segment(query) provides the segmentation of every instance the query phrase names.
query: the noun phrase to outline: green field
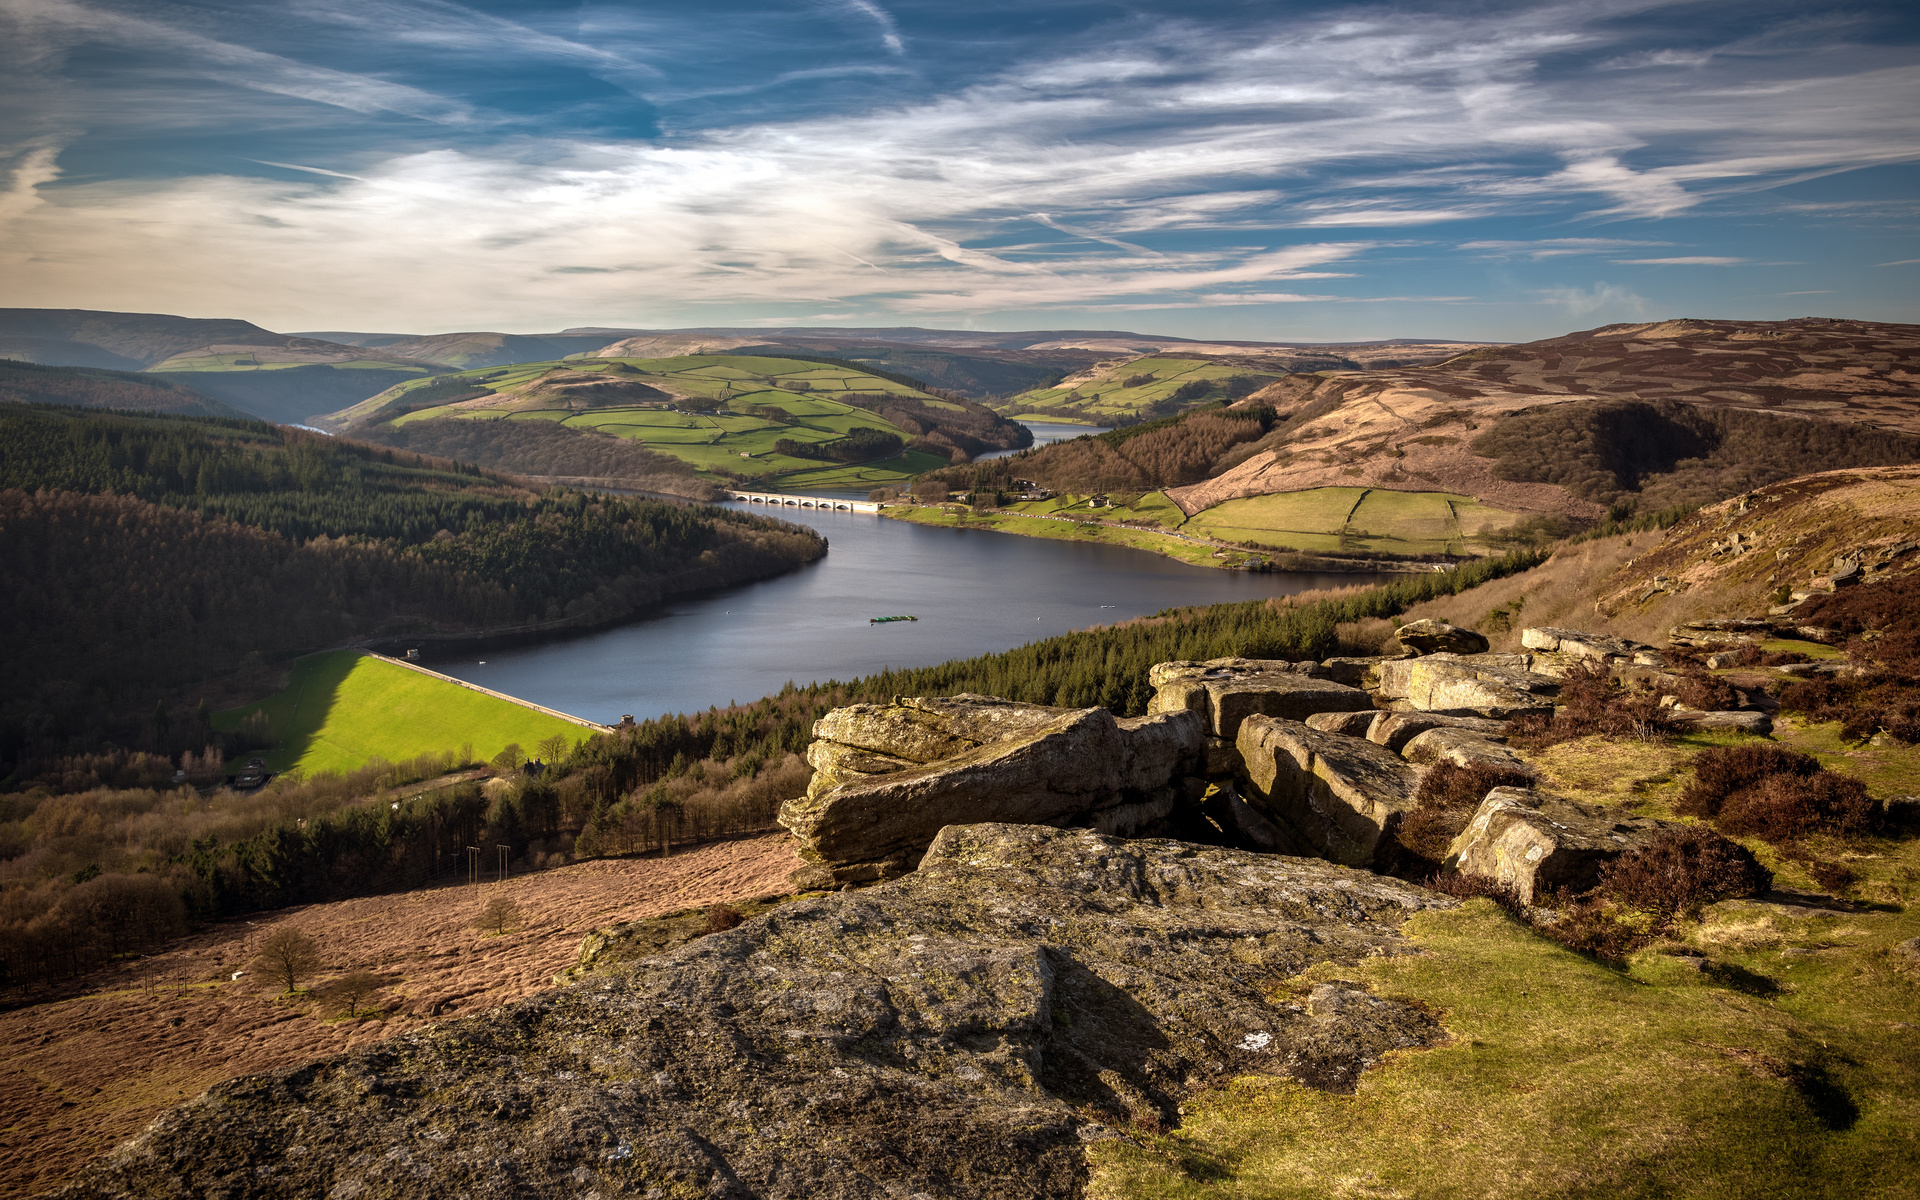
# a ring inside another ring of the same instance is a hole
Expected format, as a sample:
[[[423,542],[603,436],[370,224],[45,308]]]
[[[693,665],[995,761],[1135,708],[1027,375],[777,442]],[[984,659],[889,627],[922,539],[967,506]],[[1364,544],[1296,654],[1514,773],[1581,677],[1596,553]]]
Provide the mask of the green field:
[[[1221,364],[1210,360],[1155,356],[1101,369],[1091,380],[1024,392],[997,406],[1003,411],[1042,420],[1067,420],[1050,411],[1064,406],[1089,414],[1119,416],[1134,415],[1155,404],[1170,400],[1176,390],[1193,381],[1212,382],[1239,376],[1258,376],[1268,381],[1280,378],[1282,373]],[[1127,380],[1150,374],[1152,379],[1128,387]],[[1208,397],[1196,397],[1182,406],[1207,403]]]
[[[529,751],[545,738],[558,734],[572,744],[590,735],[588,728],[353,650],[340,650],[309,656],[295,663],[288,687],[260,704],[215,713],[215,729],[230,732],[256,711],[265,711],[277,746],[262,756],[273,771],[313,772],[354,770],[376,759],[398,762],[431,752],[458,751],[469,743],[477,760],[487,760],[512,742]]]
[[[1228,501],[1197,514],[1182,527],[1185,531],[1237,542],[1255,542],[1315,553],[1368,551],[1407,555],[1473,553],[1483,547],[1482,536],[1515,523],[1517,515],[1483,505],[1471,497],[1448,493],[1329,487]]]

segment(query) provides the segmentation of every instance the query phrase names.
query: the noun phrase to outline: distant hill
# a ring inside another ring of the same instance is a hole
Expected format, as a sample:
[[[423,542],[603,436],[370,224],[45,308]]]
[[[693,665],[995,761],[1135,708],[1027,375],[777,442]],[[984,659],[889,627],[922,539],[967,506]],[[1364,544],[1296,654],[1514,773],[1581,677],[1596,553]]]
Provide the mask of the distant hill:
[[[1229,499],[1323,486],[1365,486],[1499,496],[1505,508],[1591,519],[1608,505],[1701,503],[1810,470],[1910,461],[1906,447],[1920,432],[1920,326],[1812,318],[1779,322],[1680,320],[1610,326],[1520,345],[1475,350],[1432,367],[1353,374],[1292,376],[1243,402],[1270,406],[1292,418],[1229,471],[1169,495],[1189,514]]]
[[[1607,515],[1648,514],[1710,503],[1812,471],[1920,462],[1920,326],[1811,318],[1779,322],[1681,320],[1611,326],[1520,345],[1478,348],[1430,366],[1366,371],[1341,370],[1290,374],[1223,408],[1218,399],[1188,415],[941,472],[956,488],[1016,492],[1015,479],[1078,495],[1164,490],[1165,500],[1133,506],[1164,525],[1273,548],[1389,552],[1415,542],[1484,550],[1517,538],[1593,525]]]
[[[980,453],[1030,444],[1028,429],[964,398],[928,392],[909,378],[844,362],[764,355],[702,354],[657,358],[596,356],[467,371],[404,384],[320,419],[322,426],[343,434],[418,447],[473,446],[486,462],[531,473],[528,463],[621,462],[619,473],[668,473],[643,457],[615,455],[596,438],[567,447],[550,436],[555,429],[583,435],[594,431],[639,443],[710,483],[751,480],[763,486],[864,490],[893,484]],[[500,427],[483,439],[462,431],[423,431],[418,426],[481,422]],[[617,473],[550,466],[539,473],[582,477]]]
[[[198,392],[171,378],[140,373],[82,367],[57,367],[0,358],[0,401],[15,403],[41,403],[183,415],[243,417],[250,415]]]
[[[0,309],[0,356],[48,365],[155,371],[178,375],[195,390],[253,416],[281,423],[304,423],[309,417],[356,402],[403,381],[438,372],[442,366],[389,351],[270,331],[243,320],[190,318],[163,314],[121,313],[87,310]]]

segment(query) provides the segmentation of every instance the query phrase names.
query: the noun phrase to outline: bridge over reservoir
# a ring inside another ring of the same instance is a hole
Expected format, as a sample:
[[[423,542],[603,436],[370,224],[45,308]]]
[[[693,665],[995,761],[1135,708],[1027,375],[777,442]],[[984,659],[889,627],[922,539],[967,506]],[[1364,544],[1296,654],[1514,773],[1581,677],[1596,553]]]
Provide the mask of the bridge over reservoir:
[[[728,494],[731,499],[751,503],[760,503],[772,506],[793,506],[807,508],[878,513],[881,507],[878,502],[852,499],[777,493],[754,492],[729,489]]]

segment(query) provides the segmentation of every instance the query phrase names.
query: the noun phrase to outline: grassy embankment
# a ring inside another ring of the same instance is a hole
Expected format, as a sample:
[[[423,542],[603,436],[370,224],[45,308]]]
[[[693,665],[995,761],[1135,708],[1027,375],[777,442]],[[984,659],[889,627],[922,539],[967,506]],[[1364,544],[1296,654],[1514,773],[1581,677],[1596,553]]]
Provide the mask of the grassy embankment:
[[[817,445],[838,440],[859,426],[910,439],[913,435],[875,413],[835,398],[850,393],[908,396],[931,408],[959,411],[961,407],[890,380],[829,365],[777,358],[701,355],[662,359],[594,358],[523,364],[435,378],[434,385],[444,388],[466,376],[493,395],[408,412],[392,420],[395,425],[438,419],[546,420],[632,439],[710,473],[721,471],[754,477],[758,484],[795,490],[868,488],[901,482],[912,475],[949,464],[944,457],[912,450],[882,461],[844,465],[777,453],[774,445],[781,440]],[[713,406],[711,411],[673,411],[651,404],[598,404],[588,407],[541,384],[556,372],[605,375]],[[381,411],[405,407],[408,388],[401,387],[338,415],[350,421],[376,418]],[[770,419],[769,408],[785,415]]]
[[[1238,377],[1256,377],[1263,383],[1280,378],[1284,372],[1259,370],[1221,364],[1213,360],[1155,356],[1104,367],[1060,385],[1023,392],[998,405],[1003,412],[1040,420],[1086,422],[1091,419],[1136,417],[1151,408],[1180,403],[1174,396],[1183,386],[1214,383]],[[1197,405],[1206,397],[1197,394],[1189,399]],[[1054,411],[1063,408],[1072,410],[1068,416]]]
[[[1189,518],[1161,492],[1150,492],[1111,507],[1092,507],[1086,497],[1068,495],[984,511],[915,507],[887,509],[886,515],[923,524],[962,526],[1053,539],[1098,541],[1142,549],[1199,565],[1243,569],[1249,561],[1272,558],[1271,552],[1245,549],[1230,543],[1252,544],[1304,554],[1335,556],[1365,552],[1412,557],[1434,555],[1464,556],[1492,551],[1484,535],[1512,524],[1516,516],[1456,494],[1404,492],[1356,488],[1323,488],[1227,501]],[[1094,524],[1094,522],[1151,521],[1156,528]]]
[[[263,702],[214,714],[215,729],[232,732],[254,713],[265,711],[276,747],[262,756],[273,771],[296,771],[309,775],[324,771],[349,772],[377,758],[399,763],[423,754],[472,747],[471,759],[488,760],[512,742],[529,751],[548,736],[561,735],[570,747],[594,731],[533,709],[349,649],[310,655],[295,663],[288,687]]]

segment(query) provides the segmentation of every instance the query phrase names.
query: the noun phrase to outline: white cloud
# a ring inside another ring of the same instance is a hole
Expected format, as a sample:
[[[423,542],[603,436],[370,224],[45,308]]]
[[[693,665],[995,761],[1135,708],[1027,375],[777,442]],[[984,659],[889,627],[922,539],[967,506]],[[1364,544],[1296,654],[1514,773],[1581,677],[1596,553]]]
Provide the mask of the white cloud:
[[[1648,301],[1637,293],[1603,282],[1588,288],[1566,287],[1539,290],[1533,293],[1540,302],[1565,308],[1571,317],[1586,317],[1603,310],[1623,315],[1644,315],[1648,308]]]
[[[1536,261],[1549,258],[1615,252],[1635,247],[1664,246],[1672,243],[1643,240],[1589,237],[1585,238],[1560,238],[1525,240],[1486,240],[1461,243],[1457,248],[1464,251],[1480,251],[1496,257],[1524,257]]]
[[[1614,259],[1614,263],[1633,265],[1692,265],[1725,266],[1746,263],[1747,259],[1739,257],[1717,256],[1678,256],[1672,257],[1625,259]]]

